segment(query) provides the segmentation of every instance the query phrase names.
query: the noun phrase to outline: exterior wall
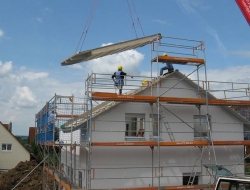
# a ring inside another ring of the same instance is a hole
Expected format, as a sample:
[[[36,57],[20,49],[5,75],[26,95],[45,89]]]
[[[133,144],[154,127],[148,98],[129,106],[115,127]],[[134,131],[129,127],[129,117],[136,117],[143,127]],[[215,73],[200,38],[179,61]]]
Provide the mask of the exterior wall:
[[[0,170],[9,170],[15,167],[19,162],[24,161],[28,161],[30,160],[30,156],[29,152],[25,149],[15,137],[11,135],[9,131],[5,129],[1,124],[0,127],[0,143],[1,147],[0,154]],[[12,151],[8,152],[4,151],[2,151],[2,144],[12,144]]]
[[[152,150],[149,146],[135,147],[136,146],[126,147],[122,146],[108,147],[92,147],[91,156],[92,177],[91,184],[91,188],[113,188],[158,186],[160,174],[160,186],[183,185],[183,175],[186,173],[191,173],[195,164],[196,159],[199,155],[200,151],[199,147],[189,146],[167,147],[160,147],[159,151],[157,146]],[[146,141],[157,140],[152,138],[152,129],[150,121],[150,114],[156,114],[159,112],[155,104],[152,109],[149,103],[141,103],[123,102],[94,118],[92,129],[92,142],[119,142]],[[208,112],[211,117],[212,127],[211,138],[214,140],[243,140],[243,122],[240,121],[221,107],[215,106],[201,106],[199,114],[198,108],[194,105],[182,105],[166,104],[162,103],[169,111],[163,109],[172,132],[176,141],[191,141],[195,140],[193,126],[193,115],[204,115]],[[198,161],[197,165],[207,165],[211,164],[222,165],[233,173],[244,173],[244,164],[236,166],[244,159],[244,146],[209,146],[205,148],[202,158],[202,161]],[[144,138],[138,138],[126,139],[125,134],[126,127],[125,124],[125,113],[136,114],[145,114],[145,131]],[[191,86],[184,81],[174,87],[175,88],[168,91],[164,96],[181,97],[198,97],[197,91],[193,90]],[[197,168],[200,173],[199,184],[205,184],[210,182],[209,175],[204,166]],[[170,80],[162,81],[161,86],[165,88],[159,88],[159,94],[163,93],[180,79],[174,77]],[[86,150],[83,145],[80,150],[80,158],[76,168],[86,168]],[[165,126],[161,122],[161,131],[162,129],[161,141],[171,141]],[[150,90],[139,93],[141,95],[150,95]],[[160,164],[161,171],[157,171]],[[153,95],[157,95],[154,90]],[[87,181],[85,177],[84,183]]]

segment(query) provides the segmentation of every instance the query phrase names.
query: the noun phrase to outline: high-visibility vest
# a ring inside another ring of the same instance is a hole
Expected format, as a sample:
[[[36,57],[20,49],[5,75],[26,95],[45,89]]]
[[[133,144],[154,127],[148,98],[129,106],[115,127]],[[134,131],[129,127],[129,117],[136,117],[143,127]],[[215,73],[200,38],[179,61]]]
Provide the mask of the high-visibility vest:
[[[115,84],[120,85],[124,85],[124,81],[120,74],[121,72],[122,71],[117,71],[115,74],[116,81],[115,79]]]

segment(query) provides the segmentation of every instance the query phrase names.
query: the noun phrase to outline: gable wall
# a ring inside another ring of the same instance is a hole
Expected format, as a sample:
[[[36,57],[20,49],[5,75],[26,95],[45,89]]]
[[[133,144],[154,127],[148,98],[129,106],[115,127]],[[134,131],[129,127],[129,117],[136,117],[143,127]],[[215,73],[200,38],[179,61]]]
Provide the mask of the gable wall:
[[[11,135],[8,131],[1,126],[0,127],[0,144],[1,148],[0,153],[0,169],[8,170],[14,168],[19,162],[24,161],[29,161],[30,159],[30,155],[28,151],[19,143],[17,139]],[[13,151],[9,152],[2,151],[2,144],[12,144],[12,150]]]
[[[146,146],[138,147],[107,147],[92,147],[91,160],[91,164],[93,177],[92,184],[92,188],[110,188],[133,187],[141,187],[158,185],[158,168],[160,159],[161,170],[161,185],[182,185],[182,177],[183,173],[191,173],[196,159],[199,155],[200,151],[198,147],[190,146],[166,147],[160,147],[160,154],[155,146],[153,150]],[[125,139],[125,113],[132,113],[145,114],[145,141],[149,141],[152,134],[152,128],[149,121],[151,113],[157,114],[157,108],[154,104],[153,111],[148,103],[141,103],[123,102],[94,118],[92,136],[92,142],[132,142]],[[163,105],[173,113],[168,112],[164,109],[166,116],[176,141],[194,141],[193,126],[193,115],[199,115],[199,111],[195,105],[183,105],[165,104]],[[237,119],[220,107],[216,106],[209,106],[208,109],[212,122],[212,136],[213,140],[243,140],[243,123]],[[202,158],[202,164],[213,164],[222,165],[229,169],[233,168],[232,173],[244,173],[244,165],[232,167],[237,164],[244,158],[244,151],[243,146],[217,146],[215,147],[209,146],[205,148]],[[197,97],[197,91],[183,90],[183,88],[191,88],[191,86],[183,82],[175,86],[181,89],[171,89],[165,96],[182,97]],[[86,152],[85,148],[81,148],[81,155],[77,164],[77,168],[83,168],[86,162]],[[200,177],[199,182],[200,184],[209,182],[208,174],[204,167],[199,167],[197,170],[207,177]],[[162,125],[162,132],[161,141],[170,141],[169,135],[166,132],[164,125]],[[166,86],[170,87],[178,81],[169,81],[162,82],[162,86]],[[200,114],[205,115],[207,111],[206,106],[201,106]],[[140,95],[150,95],[150,91],[148,90],[140,93]],[[159,89],[160,93],[164,93],[165,89]],[[181,122],[185,120],[186,124]],[[136,142],[136,139],[131,140]]]

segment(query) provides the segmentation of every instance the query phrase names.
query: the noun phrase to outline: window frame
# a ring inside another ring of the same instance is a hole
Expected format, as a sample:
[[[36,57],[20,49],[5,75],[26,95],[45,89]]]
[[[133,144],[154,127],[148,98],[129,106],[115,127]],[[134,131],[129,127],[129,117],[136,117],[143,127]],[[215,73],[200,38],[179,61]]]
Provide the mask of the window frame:
[[[209,129],[210,127],[210,131],[212,130],[211,119],[211,115],[193,115],[193,120],[194,124],[193,122],[194,132],[194,139],[197,140],[204,140],[204,138],[210,138]],[[199,124],[200,122],[200,127],[201,131],[197,130]],[[208,116],[209,123],[207,123],[207,118]],[[201,121],[196,121],[199,119]],[[202,129],[203,127],[203,131]],[[197,131],[199,132],[196,132]]]
[[[162,129],[161,118],[159,114],[159,130],[161,131],[158,131],[158,118],[158,114],[150,114],[150,127],[152,132],[151,133],[150,138],[153,139],[158,139],[158,138],[162,139],[162,132],[161,134]],[[157,136],[153,134],[155,134],[155,132],[157,132],[158,135]],[[154,130],[155,127],[157,130],[157,131]]]
[[[189,178],[193,176],[190,176],[193,174],[191,173],[183,173],[182,178],[182,184],[184,185],[188,185]],[[199,183],[201,173],[200,172],[196,172],[195,178],[193,182],[193,185],[198,185]],[[184,179],[185,178],[187,179]]]
[[[83,174],[83,172],[82,171],[78,171],[78,179],[79,187],[82,188]]]
[[[125,140],[130,140],[130,139],[134,140],[138,139],[137,140],[145,139],[145,114],[139,113],[125,113]],[[131,135],[132,134],[134,135]]]
[[[12,144],[10,143],[2,143],[2,146],[1,151],[6,152],[12,152]],[[8,146],[10,145],[10,150],[8,150]],[[5,144],[5,149],[3,149],[3,148]]]

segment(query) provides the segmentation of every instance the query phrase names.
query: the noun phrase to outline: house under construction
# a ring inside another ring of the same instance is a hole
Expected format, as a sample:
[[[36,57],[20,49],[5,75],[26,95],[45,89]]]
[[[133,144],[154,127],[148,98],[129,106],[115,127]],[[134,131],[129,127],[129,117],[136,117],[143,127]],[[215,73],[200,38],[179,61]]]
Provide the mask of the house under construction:
[[[205,48],[204,42],[193,40],[168,37],[158,34],[77,53],[64,60],[61,64],[65,66],[98,58],[148,45],[150,46],[150,63],[151,71],[150,76],[136,76],[132,79],[126,78],[122,96],[117,94],[118,90],[114,86],[110,73],[90,73],[85,82],[85,97],[55,95],[36,115],[36,142],[39,146],[40,152],[45,159],[43,185],[46,190],[46,180],[48,174],[53,175],[55,179],[55,188],[57,183],[64,189],[128,189],[132,190],[141,189],[155,190],[160,189],[212,189],[217,176],[222,175],[245,175],[245,166],[244,162],[250,142],[247,137],[250,125],[249,119],[239,114],[250,106],[249,84],[228,82],[211,81],[207,80]],[[190,73],[185,75],[177,70],[172,73],[159,77],[159,69],[163,63],[170,63],[183,68],[187,66],[194,68]],[[161,56],[166,52],[168,56]]]

